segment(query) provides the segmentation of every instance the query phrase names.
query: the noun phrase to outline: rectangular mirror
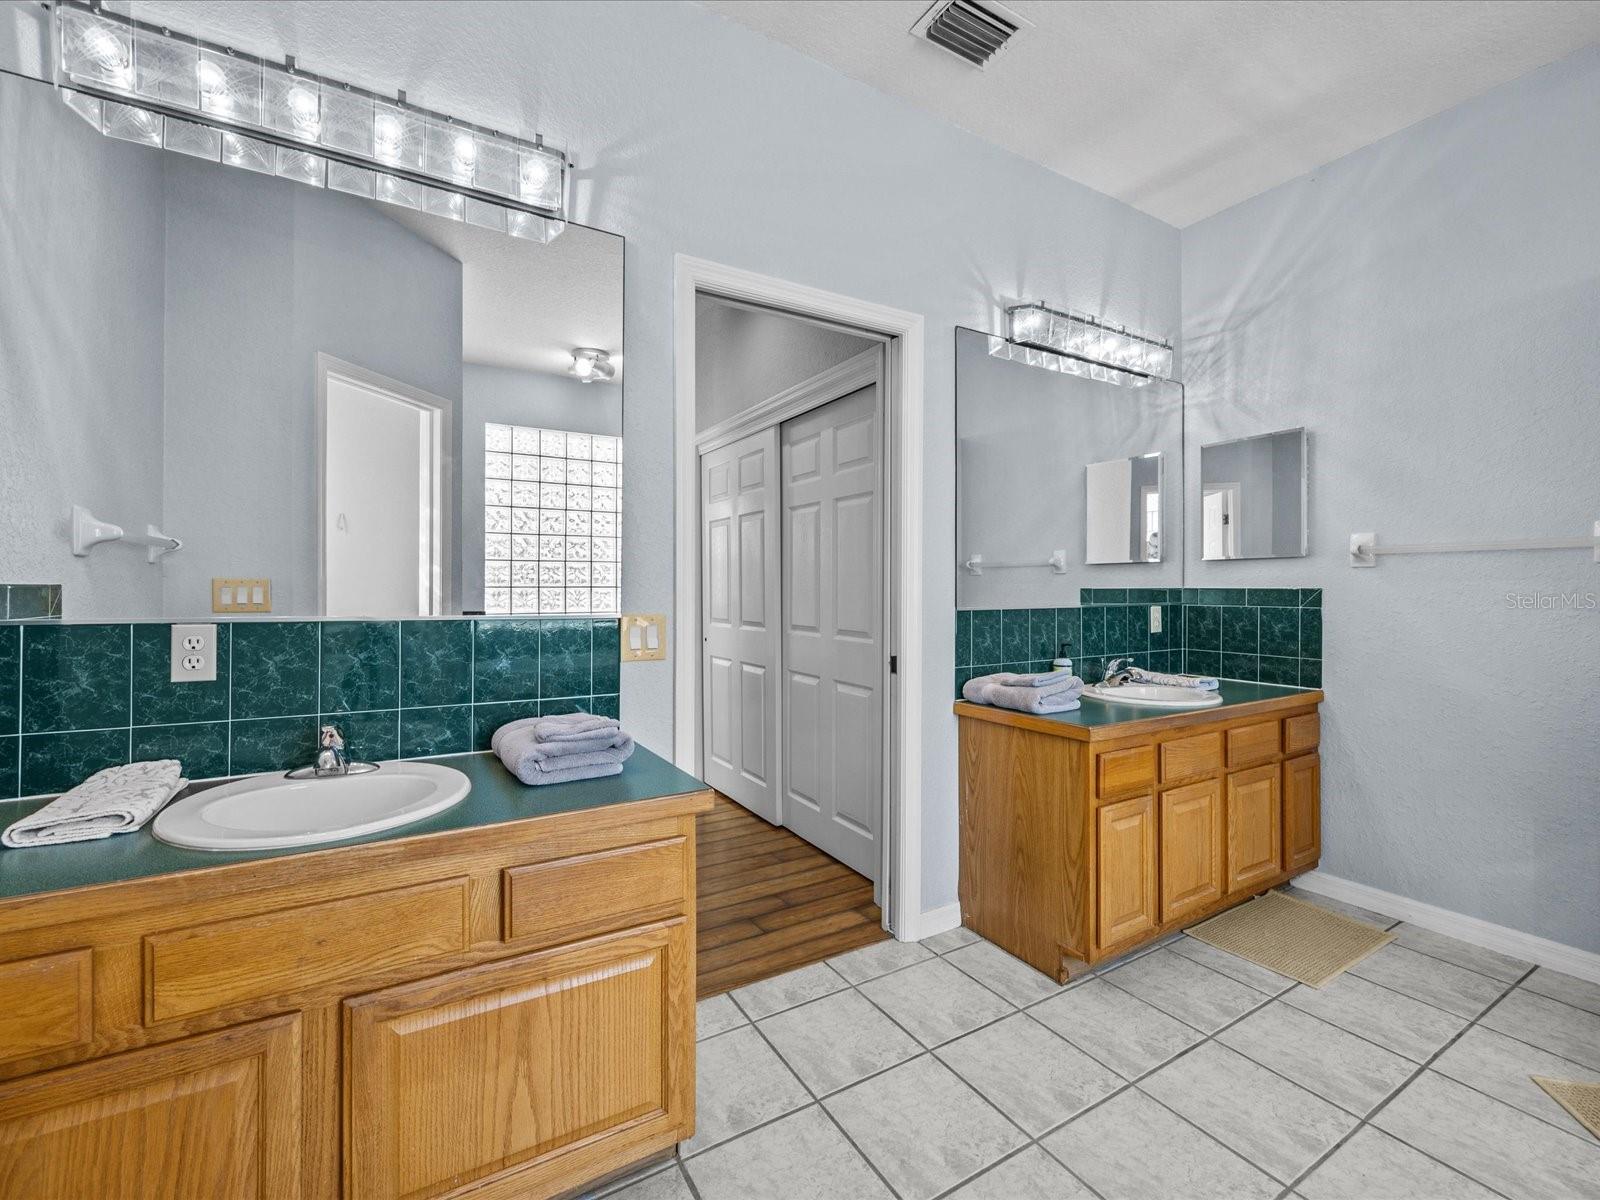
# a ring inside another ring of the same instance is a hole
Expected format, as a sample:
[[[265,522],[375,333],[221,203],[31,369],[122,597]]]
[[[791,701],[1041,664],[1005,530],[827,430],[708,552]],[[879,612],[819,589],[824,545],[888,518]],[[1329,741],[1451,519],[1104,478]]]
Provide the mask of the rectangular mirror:
[[[0,241],[0,404],[0,471],[8,509],[0,526],[0,583],[61,585],[59,615],[74,621],[215,619],[213,614],[393,618],[460,614],[615,615],[621,584],[623,238],[577,225],[511,224],[548,241],[508,234],[506,209],[327,163],[313,187],[264,163],[261,172],[103,136],[69,109],[49,84],[0,75],[0,206],[8,235]],[[75,507],[138,538],[153,529],[182,544],[151,562],[148,546],[104,541],[74,555],[70,519]],[[223,589],[248,609],[214,607]]]
[[[1137,456],[1089,464],[1085,470],[1086,564],[1157,563],[1162,560],[1162,453],[1151,452]]]
[[[1141,387],[1129,387],[1056,371],[1009,357],[1009,342],[992,335],[959,328],[956,336],[958,495],[958,607],[964,609],[1060,607],[1079,605],[1081,588],[1166,588],[1182,586],[1181,516],[1183,425],[1182,387],[1158,380]]]
[[[1307,435],[1304,428],[1299,428],[1206,445],[1201,447],[1201,492],[1203,560],[1294,557],[1307,555]]]

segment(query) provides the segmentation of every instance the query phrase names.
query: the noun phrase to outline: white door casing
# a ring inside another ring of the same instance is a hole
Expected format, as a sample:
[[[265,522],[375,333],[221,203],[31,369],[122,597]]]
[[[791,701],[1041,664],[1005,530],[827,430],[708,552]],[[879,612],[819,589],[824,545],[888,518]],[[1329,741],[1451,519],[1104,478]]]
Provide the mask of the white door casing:
[[[784,825],[874,882],[880,875],[883,801],[883,697],[886,661],[882,596],[883,564],[881,388],[875,383],[782,425],[782,776]]]
[[[777,777],[777,713],[779,566],[778,541],[778,431],[776,426],[707,452],[701,459],[702,631],[703,772],[706,783],[776,825],[783,819]]]

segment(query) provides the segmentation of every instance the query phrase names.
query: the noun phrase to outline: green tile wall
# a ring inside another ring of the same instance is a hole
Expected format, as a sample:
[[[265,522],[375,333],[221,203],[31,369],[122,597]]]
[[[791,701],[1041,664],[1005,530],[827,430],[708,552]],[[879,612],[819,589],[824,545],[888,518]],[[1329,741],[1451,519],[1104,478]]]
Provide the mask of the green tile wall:
[[[1149,669],[1219,675],[1230,678],[1305,686],[1321,686],[1322,593],[1320,589],[1081,589],[1079,608],[957,611],[955,694],[969,678],[997,671],[1042,671],[1064,646],[1078,674],[1090,683],[1102,680],[1109,660],[1126,657]],[[1150,607],[1161,608],[1161,631],[1150,630]]]
[[[105,766],[146,758],[177,757],[193,780],[284,769],[311,761],[320,723],[339,724],[353,758],[423,757],[487,748],[494,729],[517,717],[582,710],[618,716],[620,637],[617,619],[515,618],[400,621],[239,621],[218,624],[218,677],[215,682],[171,684],[169,673],[170,626],[163,624],[0,624],[0,799],[60,792]]]

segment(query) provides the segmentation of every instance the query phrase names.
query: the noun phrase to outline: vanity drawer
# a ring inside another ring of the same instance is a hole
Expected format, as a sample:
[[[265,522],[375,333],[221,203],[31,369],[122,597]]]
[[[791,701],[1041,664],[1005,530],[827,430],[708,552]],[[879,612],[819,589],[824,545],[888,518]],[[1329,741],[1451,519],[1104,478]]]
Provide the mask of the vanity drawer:
[[[86,947],[55,954],[0,963],[0,1061],[10,1061],[83,1045],[92,1039],[92,953]]]
[[[1162,781],[1167,782],[1218,774],[1222,766],[1222,736],[1220,732],[1210,732],[1164,742],[1160,746],[1160,764]]]
[[[1288,718],[1284,722],[1284,754],[1289,757],[1317,747],[1320,740],[1320,715],[1314,712]]]
[[[148,936],[144,939],[145,1021],[149,1024],[190,1016],[249,1001],[308,992],[343,979],[370,976],[393,968],[465,951],[469,944],[468,878],[459,877],[415,886],[359,895]]]
[[[1155,775],[1155,748],[1152,744],[1101,753],[1096,757],[1096,788],[1098,796],[1103,799],[1148,792],[1153,786]]]
[[[692,891],[691,865],[685,837],[665,839],[505,869],[503,928],[505,941],[537,940],[549,946],[578,937],[616,930],[684,914]]]
[[[1268,761],[1279,754],[1279,721],[1272,720],[1233,728],[1227,731],[1227,761],[1230,769],[1248,766]]]

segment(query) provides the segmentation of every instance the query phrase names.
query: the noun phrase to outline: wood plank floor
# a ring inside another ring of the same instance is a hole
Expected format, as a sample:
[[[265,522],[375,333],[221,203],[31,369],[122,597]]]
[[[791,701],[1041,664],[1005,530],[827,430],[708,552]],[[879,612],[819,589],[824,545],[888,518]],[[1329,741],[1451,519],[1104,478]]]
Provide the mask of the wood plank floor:
[[[697,817],[698,919],[697,991],[702,999],[887,938],[871,882],[787,830],[773,825],[718,794],[714,809]]]

